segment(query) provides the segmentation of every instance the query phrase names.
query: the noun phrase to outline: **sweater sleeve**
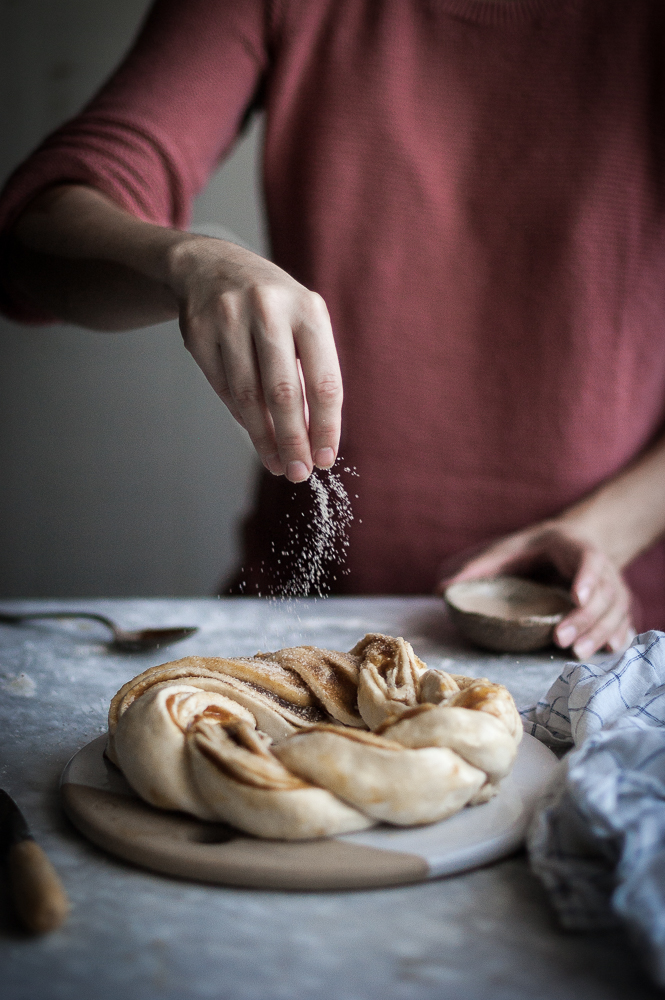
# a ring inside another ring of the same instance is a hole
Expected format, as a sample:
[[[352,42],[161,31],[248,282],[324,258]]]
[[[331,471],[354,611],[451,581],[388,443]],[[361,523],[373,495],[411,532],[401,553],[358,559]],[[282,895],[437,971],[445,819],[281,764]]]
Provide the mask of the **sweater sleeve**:
[[[267,66],[267,22],[263,0],[156,0],[134,45],[123,63],[81,113],[51,134],[10,177],[0,197],[0,241],[29,201],[49,187],[61,183],[79,183],[94,186],[141,220],[184,229],[190,220],[192,201],[231,146],[254,99]],[[29,322],[51,322],[54,317],[44,315],[24,304],[11,300],[0,288],[0,308],[7,316]]]

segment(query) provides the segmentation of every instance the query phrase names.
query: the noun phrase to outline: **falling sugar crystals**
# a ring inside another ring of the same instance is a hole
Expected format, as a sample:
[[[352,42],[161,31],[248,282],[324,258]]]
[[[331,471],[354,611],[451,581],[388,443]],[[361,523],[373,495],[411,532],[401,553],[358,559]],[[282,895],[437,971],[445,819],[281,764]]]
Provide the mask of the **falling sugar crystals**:
[[[344,566],[349,545],[348,529],[354,518],[349,497],[339,474],[332,470],[314,470],[308,480],[297,487],[299,495],[294,494],[292,500],[303,500],[303,490],[311,491],[310,507],[285,514],[283,548],[278,548],[275,539],[271,543],[272,558],[268,561],[262,559],[259,570],[264,582],[249,584],[243,577],[239,582],[239,593],[247,593],[254,588],[256,596],[289,601],[307,596],[326,597],[332,589],[331,584],[341,575],[347,575],[350,571]],[[344,466],[341,471],[350,476],[359,477],[355,467]]]
[[[282,554],[293,558],[289,578],[275,588],[275,595],[289,598],[307,596],[313,594],[323,597],[330,590],[329,573],[333,567],[341,575],[349,572],[344,566],[349,545],[348,529],[354,518],[350,500],[339,474],[331,470],[315,470],[306,482],[313,495],[313,507],[309,521],[304,527],[298,528],[297,519],[287,515],[287,529],[289,536],[289,551],[285,550]],[[345,467],[343,472],[358,476],[356,471]]]

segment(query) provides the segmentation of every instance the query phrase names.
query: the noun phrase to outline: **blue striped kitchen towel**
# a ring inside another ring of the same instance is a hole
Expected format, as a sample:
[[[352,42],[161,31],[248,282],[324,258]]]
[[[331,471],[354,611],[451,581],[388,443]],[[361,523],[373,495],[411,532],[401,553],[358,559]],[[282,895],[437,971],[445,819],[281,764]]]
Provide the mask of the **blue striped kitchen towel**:
[[[568,663],[539,705],[522,712],[525,731],[555,747],[574,746],[564,759],[531,826],[528,842],[531,865],[544,884],[564,926],[571,929],[595,929],[623,924],[644,956],[655,980],[665,987],[665,632],[651,631],[638,636],[624,654],[601,663]]]

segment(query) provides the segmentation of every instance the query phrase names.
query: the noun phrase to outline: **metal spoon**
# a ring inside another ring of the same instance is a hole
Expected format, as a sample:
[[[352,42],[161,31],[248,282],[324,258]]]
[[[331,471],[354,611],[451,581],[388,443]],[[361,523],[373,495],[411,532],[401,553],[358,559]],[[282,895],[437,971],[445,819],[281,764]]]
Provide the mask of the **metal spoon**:
[[[94,620],[105,624],[113,633],[112,647],[123,652],[138,652],[166,646],[182,640],[198,631],[198,627],[178,627],[145,629],[130,631],[122,629],[106,616],[97,613],[83,612],[54,611],[50,612],[8,613],[0,612],[0,622],[12,624],[17,624],[27,620],[45,618],[63,619],[82,618]]]

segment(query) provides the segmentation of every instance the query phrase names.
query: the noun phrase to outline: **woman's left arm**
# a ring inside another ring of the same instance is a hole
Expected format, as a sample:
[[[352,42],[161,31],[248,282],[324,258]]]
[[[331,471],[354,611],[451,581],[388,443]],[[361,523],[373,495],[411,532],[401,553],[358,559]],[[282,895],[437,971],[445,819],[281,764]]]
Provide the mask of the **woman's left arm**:
[[[583,660],[603,647],[613,651],[624,648],[634,633],[631,611],[631,595],[621,571],[642,552],[651,547],[665,532],[665,437],[664,433],[653,445],[620,473],[556,517],[505,537],[491,544],[480,555],[469,558],[458,572],[440,581],[437,590],[442,591],[453,582],[514,572],[525,572],[548,561],[571,585],[571,593],[576,606],[557,626],[554,639],[563,649],[571,646],[576,656]]]

